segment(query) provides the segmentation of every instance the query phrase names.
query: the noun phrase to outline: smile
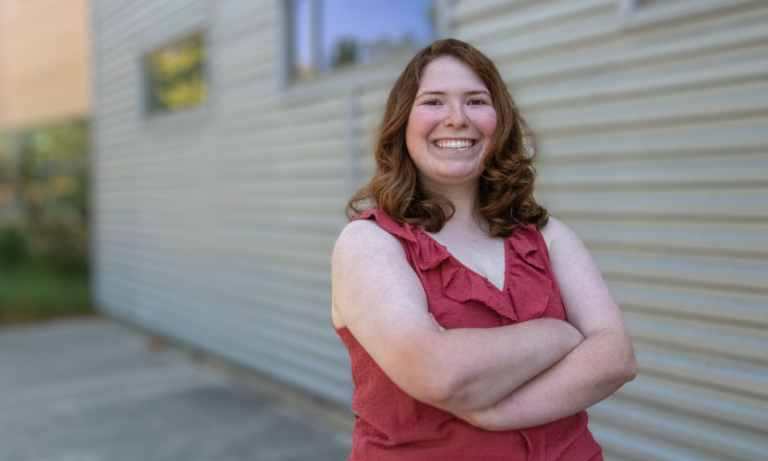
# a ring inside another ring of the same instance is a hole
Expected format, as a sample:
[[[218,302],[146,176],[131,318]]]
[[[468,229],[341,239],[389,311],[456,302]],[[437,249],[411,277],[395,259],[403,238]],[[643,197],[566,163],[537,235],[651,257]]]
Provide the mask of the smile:
[[[435,145],[442,148],[451,148],[456,149],[461,148],[465,148],[473,146],[475,142],[474,140],[436,140]]]

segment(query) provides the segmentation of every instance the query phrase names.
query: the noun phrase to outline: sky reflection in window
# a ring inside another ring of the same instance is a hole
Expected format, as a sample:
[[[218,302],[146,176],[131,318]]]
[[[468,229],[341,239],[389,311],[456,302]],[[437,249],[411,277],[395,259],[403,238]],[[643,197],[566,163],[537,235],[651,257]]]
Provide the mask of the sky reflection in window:
[[[324,72],[349,65],[372,62],[402,53],[412,54],[435,39],[434,0],[294,0],[292,6],[293,61],[295,74],[300,77],[318,72]],[[313,22],[313,6],[318,7],[317,16]],[[312,50],[313,45],[319,45],[316,50]]]

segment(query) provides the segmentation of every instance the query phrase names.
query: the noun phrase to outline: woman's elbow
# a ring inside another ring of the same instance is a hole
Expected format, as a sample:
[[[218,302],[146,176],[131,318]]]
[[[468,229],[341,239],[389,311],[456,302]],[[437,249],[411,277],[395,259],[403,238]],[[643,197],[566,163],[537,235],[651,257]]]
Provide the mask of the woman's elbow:
[[[636,358],[631,340],[627,332],[625,339],[625,344],[623,358],[621,362],[623,364],[622,371],[623,383],[630,382],[636,378],[638,370]]]
[[[629,353],[625,353],[618,357],[614,356],[613,364],[606,375],[607,380],[616,390],[626,383],[635,379],[638,370],[636,360],[633,351],[630,349]]]
[[[416,351],[417,347],[412,347],[393,360],[395,367],[390,367],[388,375],[403,391],[415,399],[427,404],[452,412],[467,409],[463,403],[468,397],[467,383],[469,379],[456,364],[455,358],[448,354],[444,353],[445,348],[422,348]]]
[[[608,359],[610,363],[607,376],[611,381],[615,381],[620,386],[635,379],[638,369],[633,346],[627,330],[623,328],[623,331],[606,336],[606,341],[605,346],[607,351],[611,351],[604,359]]]
[[[472,394],[467,385],[466,380],[462,379],[458,374],[445,372],[446,373],[437,373],[429,375],[420,381],[419,385],[414,387],[411,396],[423,402],[441,409],[454,413],[460,412],[461,413],[470,412],[475,409],[472,404],[473,403]]]
[[[629,382],[635,379],[637,375],[638,369],[636,360],[633,350],[627,358],[623,371],[623,383]]]
[[[450,405],[453,400],[452,389],[450,383],[442,379],[433,379],[427,382],[424,382],[411,393],[412,396],[421,401],[440,408],[444,408]]]
[[[467,407],[467,393],[453,380],[447,377],[442,379],[437,379],[422,386],[422,400],[433,406],[451,411],[464,411]]]

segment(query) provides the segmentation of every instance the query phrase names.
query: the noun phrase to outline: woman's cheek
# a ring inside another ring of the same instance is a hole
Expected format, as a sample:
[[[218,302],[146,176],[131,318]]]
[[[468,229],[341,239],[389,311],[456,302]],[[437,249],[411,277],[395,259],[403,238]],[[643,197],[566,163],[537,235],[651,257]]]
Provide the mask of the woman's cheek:
[[[497,115],[494,109],[487,111],[483,111],[475,122],[475,124],[482,133],[487,136],[490,136],[495,130],[497,122]]]

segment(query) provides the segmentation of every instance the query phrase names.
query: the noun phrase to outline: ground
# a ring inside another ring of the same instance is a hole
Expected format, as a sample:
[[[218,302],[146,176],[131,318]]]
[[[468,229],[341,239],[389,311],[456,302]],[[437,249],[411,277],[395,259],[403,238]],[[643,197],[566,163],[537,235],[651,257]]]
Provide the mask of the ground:
[[[349,432],[305,414],[292,406],[241,388],[230,376],[172,347],[156,347],[142,334],[106,318],[96,317],[55,321],[41,324],[0,328],[0,461],[201,461],[288,460],[339,461],[346,459],[352,446]]]

